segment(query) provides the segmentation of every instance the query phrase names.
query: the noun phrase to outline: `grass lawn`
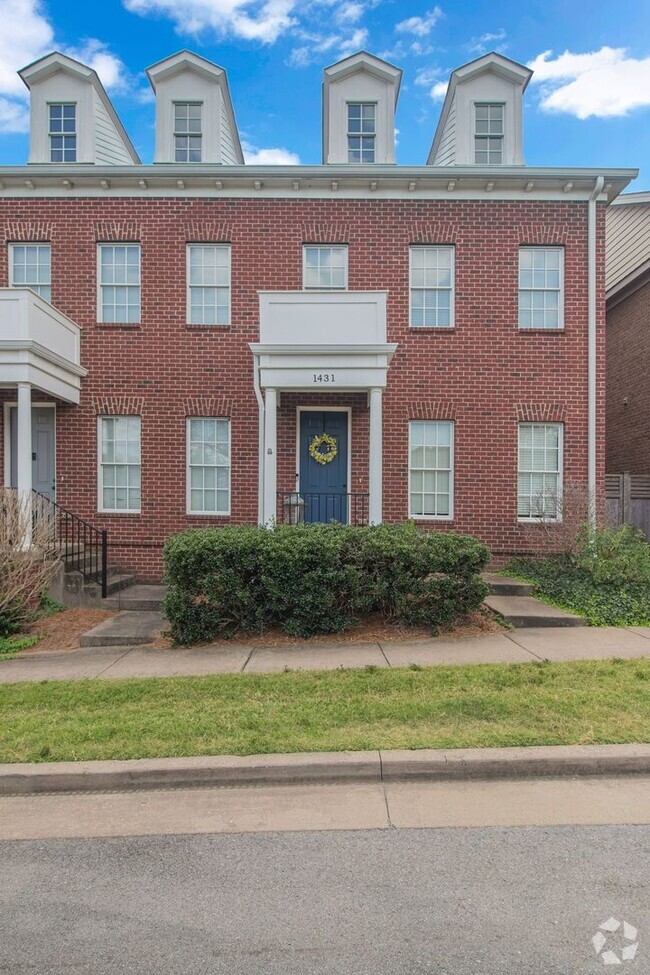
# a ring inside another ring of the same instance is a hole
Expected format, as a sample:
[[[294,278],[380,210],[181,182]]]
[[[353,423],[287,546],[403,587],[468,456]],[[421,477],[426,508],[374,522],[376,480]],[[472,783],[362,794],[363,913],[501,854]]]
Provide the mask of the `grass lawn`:
[[[0,763],[177,756],[387,748],[470,747],[650,741],[650,659],[553,663],[536,663],[381,670],[373,668],[310,673],[293,671],[274,675],[241,674],[198,677],[6,684],[0,686]]]

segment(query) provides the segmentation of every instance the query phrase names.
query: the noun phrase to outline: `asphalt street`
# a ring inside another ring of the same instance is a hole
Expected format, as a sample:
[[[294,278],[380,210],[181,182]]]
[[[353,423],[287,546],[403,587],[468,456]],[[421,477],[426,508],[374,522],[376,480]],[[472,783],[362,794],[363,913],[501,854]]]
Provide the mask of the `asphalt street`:
[[[511,828],[371,829],[340,831],[167,835],[7,841],[0,844],[0,972],[52,975],[200,975],[520,975],[584,975],[610,970],[591,944],[601,922],[613,917],[638,928],[637,955],[615,969],[634,975],[650,973],[650,829],[646,826],[548,826]],[[619,930],[607,943],[620,955],[623,944]]]

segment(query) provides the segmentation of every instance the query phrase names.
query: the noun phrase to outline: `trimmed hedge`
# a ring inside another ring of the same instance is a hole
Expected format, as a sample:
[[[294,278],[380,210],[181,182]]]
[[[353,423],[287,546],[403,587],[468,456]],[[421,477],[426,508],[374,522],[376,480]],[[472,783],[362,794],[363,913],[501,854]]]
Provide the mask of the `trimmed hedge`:
[[[164,553],[169,590],[164,607],[175,643],[189,644],[233,635],[239,631],[259,632],[270,626],[281,626],[287,634],[303,636],[341,632],[364,614],[379,610],[388,619],[435,628],[447,624],[479,607],[488,591],[479,574],[490,558],[487,547],[472,537],[445,532],[421,532],[412,524],[357,528],[341,525],[278,526],[272,530],[255,526],[232,526],[216,529],[190,530],[167,539]]]

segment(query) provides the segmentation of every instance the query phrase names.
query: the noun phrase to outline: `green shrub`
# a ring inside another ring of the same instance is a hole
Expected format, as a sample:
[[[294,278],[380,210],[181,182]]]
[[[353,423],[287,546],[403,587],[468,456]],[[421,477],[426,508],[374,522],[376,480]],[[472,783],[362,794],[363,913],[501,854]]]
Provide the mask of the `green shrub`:
[[[626,524],[616,529],[602,528],[595,529],[585,525],[578,537],[577,546],[572,558],[575,565],[586,572],[598,583],[616,583],[627,582],[650,585],[650,548],[643,533],[632,525]]]
[[[259,632],[268,626],[279,625],[289,634],[303,636],[341,632],[365,613],[380,610],[386,618],[437,628],[479,607],[488,589],[478,575],[489,559],[489,549],[471,537],[444,532],[424,533],[411,524],[356,528],[340,525],[277,526],[273,531],[261,527],[233,526],[220,529],[191,530],[167,539],[164,557],[169,588],[164,611],[172,626],[173,640],[185,644],[230,636],[239,631]]]
[[[571,554],[543,559],[514,559],[508,568],[515,574],[534,582],[539,596],[582,616],[594,626],[650,625],[650,548],[643,534],[632,526],[625,525],[617,529],[583,527],[577,538],[575,549]]]

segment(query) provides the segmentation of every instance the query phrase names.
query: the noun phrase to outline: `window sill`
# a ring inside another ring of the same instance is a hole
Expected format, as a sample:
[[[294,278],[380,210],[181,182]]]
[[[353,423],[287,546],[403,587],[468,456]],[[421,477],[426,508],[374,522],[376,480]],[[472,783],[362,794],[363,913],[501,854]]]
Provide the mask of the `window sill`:
[[[443,334],[453,333],[457,330],[455,325],[449,326],[419,326],[409,325],[409,332],[416,333],[445,333]]]
[[[232,328],[232,323],[223,324],[219,323],[212,323],[198,324],[186,322],[185,323],[184,327],[189,330],[217,330],[226,331]]]
[[[454,516],[424,516],[408,515],[408,520],[418,523],[441,523],[450,524],[454,522]]]
[[[102,329],[129,330],[137,330],[143,327],[141,322],[135,323],[104,322],[98,321],[97,323],[97,327]]]
[[[141,510],[136,511],[132,510],[104,510],[98,509],[97,512],[98,516],[112,515],[117,515],[121,517],[126,516],[139,517],[143,514]]]
[[[532,328],[522,327],[518,325],[516,327],[518,333],[540,335],[549,334],[553,335],[562,334],[567,330],[563,327],[553,328],[541,328],[543,327]]]

